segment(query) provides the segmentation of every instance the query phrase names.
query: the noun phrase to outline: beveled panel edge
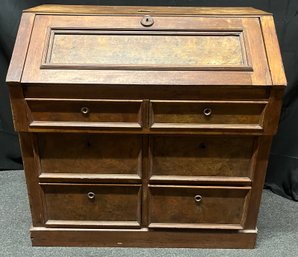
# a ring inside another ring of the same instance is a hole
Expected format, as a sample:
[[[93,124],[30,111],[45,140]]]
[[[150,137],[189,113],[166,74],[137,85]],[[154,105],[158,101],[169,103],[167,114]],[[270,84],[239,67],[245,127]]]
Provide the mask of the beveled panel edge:
[[[168,71],[239,71],[252,72],[253,68],[250,66],[238,66],[226,65],[221,67],[219,66],[191,66],[157,65],[108,65],[106,64],[102,65],[90,64],[86,65],[68,64],[50,64],[41,64],[40,68],[43,69],[67,70],[137,70]]]
[[[149,127],[152,129],[157,130],[168,129],[166,130],[172,129],[170,130],[181,129],[194,129],[213,130],[238,130],[259,131],[263,131],[263,126],[259,124],[206,124],[186,123],[154,123]]]
[[[97,128],[93,128],[59,127],[36,127],[32,128],[28,127],[28,132],[35,133],[42,133],[51,132],[58,133],[62,132],[73,133],[78,133],[111,134],[116,134],[123,133],[121,134],[150,135],[157,135],[161,134],[168,135],[210,135],[214,136],[221,135],[230,135],[253,136],[257,136],[268,135],[261,130],[249,130],[237,129],[233,130],[227,129],[220,130],[212,129],[213,130],[207,129],[189,129],[185,130],[181,129],[179,130],[175,129],[171,130],[158,130],[160,129],[153,130],[143,129],[145,130],[137,129],[129,129],[125,128],[121,129],[115,128],[103,128],[101,129]]]
[[[151,222],[148,227],[151,228],[158,229],[158,228],[162,229],[166,228],[171,229],[213,229],[232,230],[242,230],[243,228],[243,226],[239,224],[228,224],[204,223],[200,223],[202,224],[196,223],[159,223]]]
[[[98,98],[94,99],[84,98],[80,98],[76,99],[72,98],[39,98],[25,97],[25,100],[28,101],[51,101],[55,102],[59,101],[72,102],[95,102],[112,103],[114,102],[119,103],[141,103],[144,101],[141,99],[102,99]]]
[[[152,175],[150,178],[150,183],[156,183],[177,184],[197,184],[204,185],[208,184],[217,185],[244,185],[251,186],[252,182],[252,180],[248,177],[239,177],[217,176],[196,176],[164,175]]]
[[[54,182],[67,182],[82,183],[87,183],[87,184],[91,182],[98,183],[136,183],[141,182],[141,177],[137,174],[96,174],[80,173],[76,174],[70,173],[56,173],[42,172],[39,176],[39,180],[41,183]]]
[[[206,189],[210,190],[215,189],[232,190],[241,190],[250,192],[249,191],[253,188],[250,186],[205,186],[199,185],[201,186],[195,185],[163,185],[157,184],[159,185],[153,185],[151,184],[147,187],[152,188],[171,188],[188,189]]]
[[[151,103],[190,103],[211,103],[228,104],[268,104],[269,100],[150,100]]]
[[[59,227],[64,228],[71,227],[69,228],[84,227],[89,227],[118,228],[140,228],[140,223],[137,221],[93,221],[73,220],[48,220],[44,223],[46,227]]]
[[[29,125],[30,128],[60,128],[67,128],[98,129],[108,129],[106,128],[115,129],[140,129],[143,127],[137,122],[86,122],[66,121],[32,121]]]
[[[53,186],[57,187],[135,187],[141,189],[141,184],[125,184],[111,183],[107,184],[101,183],[91,183],[85,184],[75,183],[62,183],[58,182],[54,183],[40,182],[39,185],[45,187],[49,187]]]

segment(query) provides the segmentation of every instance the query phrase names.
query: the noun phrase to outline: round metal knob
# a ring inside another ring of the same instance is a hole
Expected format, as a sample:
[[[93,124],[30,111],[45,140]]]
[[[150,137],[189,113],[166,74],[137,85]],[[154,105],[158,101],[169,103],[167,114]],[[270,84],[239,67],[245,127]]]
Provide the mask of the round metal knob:
[[[203,114],[206,116],[210,116],[212,113],[212,112],[211,108],[206,108],[203,110]]]
[[[81,109],[81,113],[84,115],[88,114],[90,111],[88,107],[82,107]]]
[[[94,199],[95,197],[95,193],[93,192],[88,192],[88,194],[87,195],[89,199]]]
[[[202,196],[200,195],[195,195],[194,198],[195,202],[198,203],[202,201]]]
[[[150,15],[146,15],[142,18],[141,22],[141,26],[142,25],[146,27],[152,26],[154,22],[154,20]]]

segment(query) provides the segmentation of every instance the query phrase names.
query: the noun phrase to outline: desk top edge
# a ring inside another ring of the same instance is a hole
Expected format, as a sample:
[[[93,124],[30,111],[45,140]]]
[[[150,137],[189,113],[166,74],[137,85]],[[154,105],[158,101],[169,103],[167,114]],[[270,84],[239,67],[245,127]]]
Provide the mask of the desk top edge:
[[[252,15],[273,15],[267,12],[250,7],[190,7],[168,6],[114,6],[92,5],[65,5],[47,4],[34,7],[24,10],[24,12],[41,13],[64,14],[62,13],[85,14],[149,14],[156,14],[179,15],[243,15],[247,16]]]

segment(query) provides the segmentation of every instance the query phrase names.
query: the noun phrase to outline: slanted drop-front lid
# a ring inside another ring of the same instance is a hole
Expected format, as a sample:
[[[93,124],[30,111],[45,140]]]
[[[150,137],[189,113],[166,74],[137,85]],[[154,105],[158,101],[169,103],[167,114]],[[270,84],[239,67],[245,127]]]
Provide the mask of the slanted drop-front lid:
[[[275,84],[271,77],[269,66],[274,60],[268,55],[280,57],[279,49],[268,50],[266,44],[269,40],[263,40],[261,25],[255,14],[248,14],[242,17],[224,14],[210,14],[210,9],[206,10],[208,15],[198,15],[188,16],[175,14],[165,15],[160,15],[162,8],[157,10],[152,14],[141,14],[110,15],[105,7],[100,15],[86,15],[70,13],[70,15],[58,15],[50,13],[40,15],[41,9],[31,9],[36,12],[27,54],[21,80],[22,83],[71,84],[105,84],[150,85],[266,85]],[[274,34],[271,27],[271,39]],[[86,14],[89,8],[85,7]],[[271,17],[265,14],[266,19]],[[278,82],[278,85],[286,84]]]

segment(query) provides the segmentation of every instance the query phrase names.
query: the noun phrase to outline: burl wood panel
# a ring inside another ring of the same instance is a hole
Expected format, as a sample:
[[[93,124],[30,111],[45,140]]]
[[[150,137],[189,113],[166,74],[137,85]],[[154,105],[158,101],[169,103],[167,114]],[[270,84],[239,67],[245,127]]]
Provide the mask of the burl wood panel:
[[[41,121],[70,122],[76,123],[77,122],[110,122],[114,123],[118,122],[127,122],[141,124],[141,109],[142,101],[132,101],[126,100],[120,101],[114,100],[80,100],[70,99],[66,100],[56,99],[36,99],[26,99],[28,105],[31,112],[31,117],[32,121]]]
[[[90,185],[70,184],[46,184],[41,186],[44,192],[45,206],[47,213],[47,220],[46,225],[65,226],[118,226],[135,226],[140,220],[141,205],[140,198],[141,187],[137,185],[98,185],[94,184]]]
[[[137,174],[141,175],[142,141],[141,136],[135,135],[112,135],[90,134],[64,134],[62,135],[54,133],[40,133],[35,135],[37,136],[41,169],[41,173],[73,173],[106,174]]]
[[[266,101],[237,102],[219,101],[180,101],[151,101],[152,110],[151,117],[151,126],[155,127],[159,123],[184,123],[189,124],[193,123],[202,124],[249,124],[262,125],[262,114],[266,105]]]
[[[220,226],[216,227],[215,224],[225,224],[229,226],[222,226],[222,228],[236,229],[240,229],[242,225],[245,208],[245,201],[250,189],[249,187],[203,187],[195,186],[191,187],[181,186],[149,186],[150,201],[149,204],[149,227],[155,227],[200,228],[220,228]]]
[[[238,177],[251,177],[251,172],[252,158],[254,151],[254,144],[255,138],[251,136],[244,137],[226,136],[150,136],[151,166],[151,175],[158,176],[176,176],[215,176]]]
[[[80,66],[87,64],[112,65],[163,65],[178,66],[182,65],[187,66],[207,66],[244,65],[240,36],[234,35],[174,35],[147,35],[143,34],[135,35],[133,34],[129,35],[125,34],[107,35],[95,31],[87,33],[83,31],[73,32],[63,32],[63,30],[58,30],[59,33],[54,33],[51,45],[53,49],[48,51],[47,59],[48,63],[57,64],[80,64]]]

